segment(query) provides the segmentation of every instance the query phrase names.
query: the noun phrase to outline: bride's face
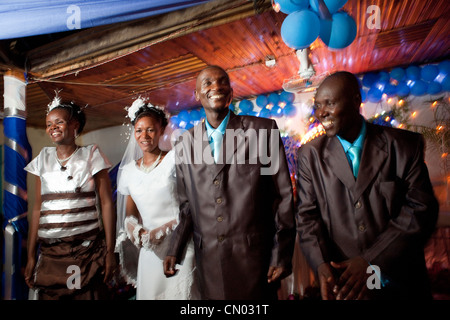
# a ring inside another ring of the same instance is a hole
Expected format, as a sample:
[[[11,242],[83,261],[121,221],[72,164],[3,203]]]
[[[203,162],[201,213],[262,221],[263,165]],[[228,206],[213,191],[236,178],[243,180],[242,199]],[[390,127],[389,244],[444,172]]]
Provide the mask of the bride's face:
[[[135,128],[134,132],[135,138],[139,146],[143,152],[148,152],[159,151],[158,146],[159,140],[164,131],[158,120],[157,120],[150,116],[144,116],[137,121],[134,128]]]

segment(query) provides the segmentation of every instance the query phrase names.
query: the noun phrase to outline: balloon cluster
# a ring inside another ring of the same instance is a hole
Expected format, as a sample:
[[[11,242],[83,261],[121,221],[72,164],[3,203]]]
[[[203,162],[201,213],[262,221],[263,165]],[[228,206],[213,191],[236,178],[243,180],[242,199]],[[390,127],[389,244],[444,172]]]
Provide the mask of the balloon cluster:
[[[244,99],[236,103],[238,106],[239,110],[234,106],[236,105],[232,103],[229,108],[234,112],[239,111],[238,115],[250,115],[259,117],[270,118],[292,117],[296,115],[297,110],[295,106],[292,104],[295,98],[295,94],[285,91],[278,93],[274,92],[267,95],[261,94],[255,100],[256,106],[262,108],[258,111],[257,111],[253,102],[247,99]],[[199,108],[201,109],[183,110],[170,118],[169,125],[172,129],[176,128],[189,129],[197,124],[206,118],[205,112],[203,108]]]
[[[250,100],[244,99],[240,101],[238,106],[240,110],[240,115],[251,115],[259,117],[270,118],[293,117],[296,113],[296,107],[292,104],[296,96],[292,93],[283,91],[280,93],[273,92],[267,95],[262,94],[256,97],[255,101],[256,105],[261,108],[259,111],[255,111],[253,103]]]
[[[177,115],[171,116],[170,121],[168,122],[178,128],[189,129],[203,120],[206,116],[205,117],[205,112],[203,108],[198,109],[186,110],[181,110]]]
[[[409,95],[420,96],[427,94],[433,95],[450,90],[450,61],[446,60],[438,64],[430,64],[422,66],[412,65],[404,68],[400,67],[393,68],[390,72],[384,71],[366,73],[362,79],[362,84],[361,93],[363,102],[372,102],[376,103],[382,100],[384,94],[389,98],[394,96],[405,97]]]
[[[348,0],[323,0],[332,18],[324,18],[319,14],[321,9],[319,5],[319,0],[275,0],[281,11],[287,15],[281,26],[281,37],[288,47],[293,48],[298,50],[306,48],[319,37],[330,49],[342,49],[350,45],[355,39],[357,32],[356,22],[351,16],[344,11],[339,11],[345,4]]]

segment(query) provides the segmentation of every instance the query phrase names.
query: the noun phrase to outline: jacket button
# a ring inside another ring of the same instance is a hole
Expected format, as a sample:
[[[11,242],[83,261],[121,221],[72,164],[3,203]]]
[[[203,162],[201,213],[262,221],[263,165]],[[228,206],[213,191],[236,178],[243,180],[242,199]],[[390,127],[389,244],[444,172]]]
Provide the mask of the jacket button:
[[[223,242],[225,238],[223,235],[219,235],[217,239],[218,239],[219,242]]]
[[[222,198],[217,198],[216,201],[217,204],[221,204],[222,202]]]
[[[224,220],[223,217],[224,216],[219,216],[218,218],[217,216],[217,221],[220,222],[222,222]]]
[[[358,227],[358,229],[360,232],[364,232],[366,230],[366,226],[364,224],[360,224]]]
[[[220,184],[219,180],[215,179],[213,182],[214,185],[217,186]]]
[[[358,209],[362,207],[362,203],[358,200],[355,205],[355,208]]]

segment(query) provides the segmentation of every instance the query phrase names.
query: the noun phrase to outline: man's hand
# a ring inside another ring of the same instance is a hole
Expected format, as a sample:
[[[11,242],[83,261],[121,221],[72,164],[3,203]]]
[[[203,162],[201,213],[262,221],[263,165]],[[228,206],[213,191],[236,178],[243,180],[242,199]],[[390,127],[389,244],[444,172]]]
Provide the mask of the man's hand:
[[[367,287],[366,283],[369,275],[367,273],[368,262],[361,257],[357,256],[341,262],[337,263],[331,261],[331,266],[337,269],[342,271],[337,283],[333,290],[336,295],[336,300],[341,300],[362,299],[367,291]]]
[[[328,262],[326,262],[319,265],[318,270],[318,275],[320,287],[321,296],[323,300],[335,300],[335,297],[333,293],[333,289],[335,286],[335,276],[334,276],[332,268]]]
[[[274,282],[279,279],[281,280],[282,279],[287,276],[287,272],[284,267],[279,266],[281,267],[270,266],[267,275],[268,283],[270,283]]]
[[[178,269],[175,268],[176,264],[176,257],[174,256],[166,256],[166,257],[163,262],[163,267],[165,276],[167,277],[171,277],[175,275],[178,270]]]

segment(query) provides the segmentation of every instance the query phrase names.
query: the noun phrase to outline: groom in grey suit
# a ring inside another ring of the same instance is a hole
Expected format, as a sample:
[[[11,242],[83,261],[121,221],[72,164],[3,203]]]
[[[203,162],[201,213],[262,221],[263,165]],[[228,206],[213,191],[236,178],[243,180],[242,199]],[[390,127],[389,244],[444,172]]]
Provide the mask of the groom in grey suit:
[[[311,266],[317,273],[323,299],[422,299],[431,298],[424,257],[424,246],[434,230],[438,213],[438,203],[434,195],[427,168],[424,162],[424,141],[422,136],[413,132],[368,123],[359,113],[361,98],[358,81],[352,73],[338,72],[326,78],[318,88],[315,98],[315,116],[323,124],[326,134],[300,147],[298,151],[297,178],[298,205],[296,209],[297,224],[300,246]],[[359,152],[351,153],[356,148]]]
[[[178,191],[180,202],[180,221],[172,236],[171,247],[164,262],[165,276],[176,276],[176,265],[181,259],[187,240],[193,234],[196,259],[196,269],[203,299],[223,300],[238,299],[276,299],[280,280],[291,273],[291,264],[295,238],[295,219],[293,211],[293,191],[283,145],[275,120],[236,115],[229,108],[233,96],[228,74],[220,67],[210,66],[200,72],[197,78],[195,95],[204,107],[207,120],[182,134],[175,148],[177,161],[176,168]]]

